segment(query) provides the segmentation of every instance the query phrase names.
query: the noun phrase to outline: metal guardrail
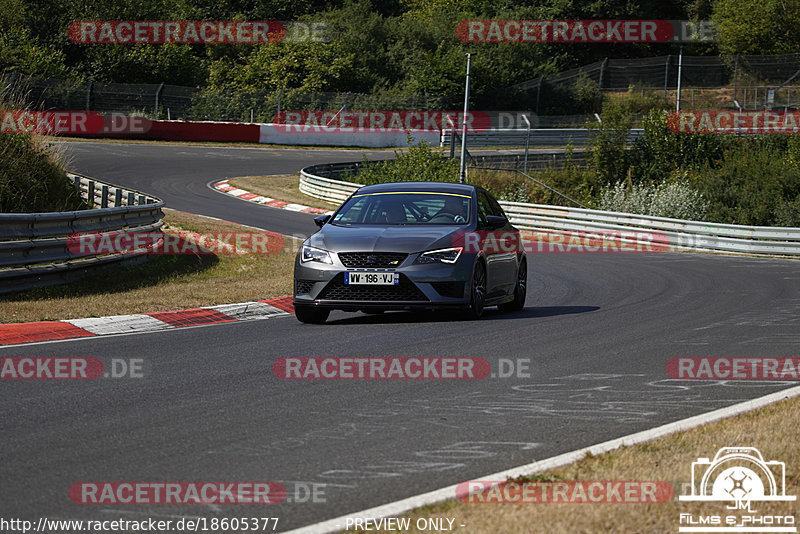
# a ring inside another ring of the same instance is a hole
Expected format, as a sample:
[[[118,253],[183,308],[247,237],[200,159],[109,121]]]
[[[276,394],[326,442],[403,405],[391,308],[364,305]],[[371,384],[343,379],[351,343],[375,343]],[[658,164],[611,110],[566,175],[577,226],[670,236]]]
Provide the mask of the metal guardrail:
[[[580,208],[501,201],[501,205],[513,224],[522,230],[555,234],[596,234],[625,232],[631,243],[661,245],[660,249],[687,250],[762,255],[800,256],[800,228],[747,226],[713,223]],[[340,181],[314,174],[327,169],[341,176],[346,164],[309,166],[301,171],[300,191],[315,197],[340,203],[362,186],[353,183]]]
[[[467,133],[467,146],[471,148],[480,147],[506,147],[525,146],[527,142],[532,146],[563,147],[569,143],[577,147],[584,147],[590,144],[593,135],[592,131],[584,128],[566,129],[547,128],[531,130],[529,139],[526,129],[503,129],[487,130],[483,132]],[[632,142],[644,133],[642,129],[631,129],[627,141]],[[443,131],[440,143],[442,147],[450,144],[451,131]]]
[[[100,208],[78,211],[28,214],[24,213],[0,214],[0,293],[6,293],[37,287],[62,283],[79,277],[93,269],[117,262],[141,260],[142,252],[135,252],[95,255],[90,256],[78,254],[69,246],[70,236],[80,233],[104,233],[123,229],[133,233],[146,232],[158,232],[163,224],[163,200],[134,190],[130,190],[74,173],[68,173],[68,178],[72,180],[79,189],[83,198]]]
[[[341,181],[335,179],[357,173],[366,166],[377,164],[385,160],[333,163],[312,165],[301,170],[300,191],[314,197],[336,203],[343,202],[360,185]],[[586,165],[586,152],[576,151],[568,158],[564,152],[552,152],[546,153],[538,152],[530,153],[526,162],[523,154],[490,155],[479,155],[471,156],[471,168],[493,168],[499,165],[519,169],[541,169],[549,167],[563,167],[568,159],[575,165]]]

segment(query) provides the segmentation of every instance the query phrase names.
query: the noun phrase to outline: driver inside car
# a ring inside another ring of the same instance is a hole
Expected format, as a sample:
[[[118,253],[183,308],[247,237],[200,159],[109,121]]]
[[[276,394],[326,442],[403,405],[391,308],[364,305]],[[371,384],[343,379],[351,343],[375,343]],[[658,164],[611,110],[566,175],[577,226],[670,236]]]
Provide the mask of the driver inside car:
[[[432,217],[434,218],[444,216],[456,223],[462,223],[466,222],[466,215],[464,203],[461,198],[451,196],[446,198],[443,207]]]

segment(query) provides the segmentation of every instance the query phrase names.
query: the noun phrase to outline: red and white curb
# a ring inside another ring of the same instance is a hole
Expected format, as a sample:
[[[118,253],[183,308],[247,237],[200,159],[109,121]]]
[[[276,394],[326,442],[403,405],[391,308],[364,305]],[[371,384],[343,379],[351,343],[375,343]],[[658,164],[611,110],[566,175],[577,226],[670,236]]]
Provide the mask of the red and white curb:
[[[106,317],[4,324],[0,325],[0,345],[11,345],[118,334],[149,332],[184,327],[205,325],[250,320],[257,320],[293,314],[292,296],[286,296],[252,302],[238,303],[182,310],[111,316]]]
[[[217,190],[244,200],[268,206],[297,212],[323,214],[332,214],[334,211],[305,206],[300,204],[292,203],[262,196],[230,185],[227,179],[212,184],[212,187]]]

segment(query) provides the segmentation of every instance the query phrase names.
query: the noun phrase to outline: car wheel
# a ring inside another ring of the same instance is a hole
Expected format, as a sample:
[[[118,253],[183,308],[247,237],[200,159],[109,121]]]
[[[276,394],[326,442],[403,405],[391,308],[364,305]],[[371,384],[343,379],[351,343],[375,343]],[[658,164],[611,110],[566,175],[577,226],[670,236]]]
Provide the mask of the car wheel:
[[[470,289],[470,303],[465,314],[465,319],[479,319],[483,314],[486,291],[486,270],[483,261],[477,260],[473,270],[473,274]]]
[[[523,309],[525,304],[527,289],[527,262],[523,257],[523,259],[519,266],[517,279],[514,291],[514,300],[498,305],[499,309],[503,311],[518,311]]]
[[[330,314],[330,310],[326,309],[322,309],[295,305],[295,315],[298,320],[303,323],[316,324],[321,324],[325,322]]]

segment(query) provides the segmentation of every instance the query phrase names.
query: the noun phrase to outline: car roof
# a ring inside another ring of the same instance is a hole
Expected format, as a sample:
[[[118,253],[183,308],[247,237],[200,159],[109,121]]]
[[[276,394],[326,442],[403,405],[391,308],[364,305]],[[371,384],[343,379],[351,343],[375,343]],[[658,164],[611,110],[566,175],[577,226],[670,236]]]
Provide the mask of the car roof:
[[[472,195],[476,188],[475,186],[467,184],[463,184],[439,182],[394,182],[390,183],[375,184],[364,186],[359,189],[358,193],[396,192],[411,191],[427,191],[441,193],[459,193]]]

